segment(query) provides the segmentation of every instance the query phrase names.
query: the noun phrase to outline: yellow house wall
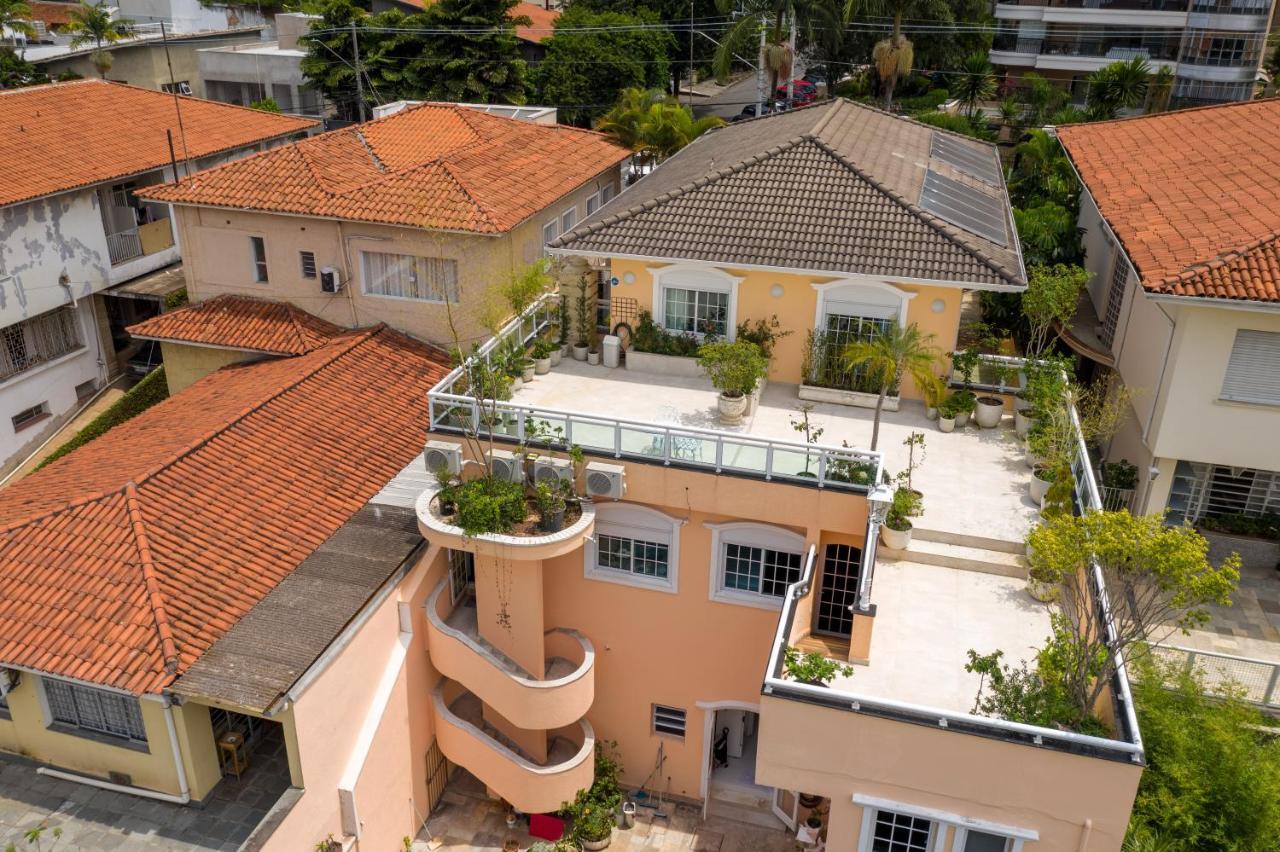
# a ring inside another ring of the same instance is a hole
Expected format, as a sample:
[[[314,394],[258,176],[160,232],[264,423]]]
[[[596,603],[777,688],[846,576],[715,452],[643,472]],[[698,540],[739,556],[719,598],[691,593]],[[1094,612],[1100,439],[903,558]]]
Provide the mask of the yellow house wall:
[[[260,358],[257,354],[233,350],[191,345],[162,341],[161,348],[170,395],[176,394],[205,376],[227,365]]]
[[[770,380],[792,383],[800,383],[807,335],[815,326],[820,295],[813,285],[842,281],[863,281],[868,279],[836,275],[798,274],[722,266],[717,269],[743,279],[738,288],[736,317],[731,318],[731,325],[777,316],[782,330],[792,332],[777,342],[769,376]],[[963,290],[958,287],[925,286],[884,280],[888,284],[912,296],[907,303],[907,325],[916,324],[923,333],[933,336],[933,344],[942,354],[954,349],[958,335]],[[616,258],[611,261],[611,275],[620,282],[613,290],[613,296],[635,299],[640,311],[652,311],[654,295],[653,271],[671,265],[658,262]],[[902,395],[908,398],[920,398],[914,386],[909,380],[904,383]],[[624,283],[628,273],[634,276],[634,283]],[[781,286],[781,295],[773,295],[774,286]],[[939,374],[943,373],[943,363],[939,361]]]
[[[188,702],[174,708],[177,734],[192,798],[201,801],[221,779],[222,773],[219,763],[209,710],[205,705]]]
[[[514,271],[542,257],[542,226],[573,208],[579,222],[586,216],[586,199],[607,184],[617,189],[619,170],[613,167],[587,181],[504,235],[486,236],[293,216],[187,207],[175,207],[190,297],[194,302],[229,293],[286,301],[342,327],[362,327],[382,322],[423,340],[443,346],[452,345],[451,321],[464,345],[490,336],[482,321],[485,305]],[[456,305],[364,294],[359,253],[363,250],[453,259],[457,262],[460,301]],[[338,269],[345,288],[338,294],[321,293],[319,279],[302,278],[299,252],[313,251],[318,269],[328,266]],[[256,283],[249,239],[253,235],[265,239],[269,282]]]
[[[118,746],[107,738],[92,738],[50,729],[46,722],[37,676],[23,673],[20,685],[8,694],[10,718],[0,720],[0,750],[21,754],[54,767],[106,779],[111,771],[131,775],[132,785],[176,795],[180,791],[162,704],[156,700],[144,699],[139,703],[148,741],[144,750],[122,742]]]

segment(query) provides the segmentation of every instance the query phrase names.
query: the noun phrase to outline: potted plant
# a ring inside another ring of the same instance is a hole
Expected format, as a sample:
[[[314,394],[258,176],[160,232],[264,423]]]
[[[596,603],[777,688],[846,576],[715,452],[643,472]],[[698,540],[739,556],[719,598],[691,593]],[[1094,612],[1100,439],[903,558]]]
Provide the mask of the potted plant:
[[[733,424],[740,422],[746,410],[749,397],[766,373],[769,364],[755,344],[744,341],[717,341],[699,347],[698,362],[720,394],[718,398],[718,409],[722,423]]]
[[[953,394],[952,398],[955,402],[955,425],[959,427],[964,427],[967,423],[970,415],[974,410],[976,406],[976,396],[972,391],[966,390],[961,390]]]
[[[521,360],[519,368],[521,373],[520,377],[523,383],[529,383],[533,381],[536,371],[536,363],[530,358],[526,357]]]
[[[542,531],[548,533],[554,533],[563,528],[567,502],[569,485],[567,481],[561,480],[556,486],[549,483],[538,483],[534,490],[534,499],[539,515],[540,521],[539,526]]]
[[[827,687],[836,676],[850,677],[853,673],[853,667],[814,652],[802,653],[800,649],[788,645],[784,652],[783,662],[786,675],[795,681],[814,686]]]
[[[601,361],[601,354],[599,328],[593,322],[588,329],[588,351],[587,360],[590,365],[599,365]]]
[[[820,815],[816,813],[810,813],[799,828],[797,832],[797,839],[798,843],[806,845],[812,844],[819,838],[823,825],[822,819]]]
[[[577,291],[574,296],[574,309],[576,329],[576,337],[572,353],[575,360],[586,361],[590,347],[589,335],[595,326],[595,319],[592,304],[592,296],[593,292],[588,275],[584,274],[579,279]]]
[[[975,420],[980,428],[990,429],[999,426],[1004,412],[1004,399],[991,395],[983,395],[975,397]]]
[[[967,349],[962,351],[955,351],[949,354],[952,360],[953,374],[959,372],[961,382],[965,388],[972,387],[974,375],[980,361],[980,352],[976,349]]]
[[[1030,485],[1030,495],[1034,503],[1038,506],[1042,506],[1045,496],[1053,482],[1058,469],[1054,466],[1041,464],[1034,468]]]
[[[938,407],[938,424],[939,430],[945,433],[953,432],[956,425],[957,407],[954,399],[954,395],[947,395],[940,403]]]
[[[316,843],[314,848],[319,852],[341,852],[343,844],[330,833],[322,840]]]
[[[927,420],[935,420],[938,416],[940,404],[945,395],[945,384],[940,380],[926,384],[921,390],[925,406],[925,415]]]
[[[533,359],[534,371],[536,375],[544,375],[550,372],[553,365],[553,356],[559,353],[548,338],[539,338],[532,348],[531,355]]]
[[[912,527],[911,518],[919,515],[922,510],[921,499],[916,493],[904,486],[899,486],[895,490],[883,524],[880,528],[881,541],[888,549],[900,551],[905,550],[910,546]]]

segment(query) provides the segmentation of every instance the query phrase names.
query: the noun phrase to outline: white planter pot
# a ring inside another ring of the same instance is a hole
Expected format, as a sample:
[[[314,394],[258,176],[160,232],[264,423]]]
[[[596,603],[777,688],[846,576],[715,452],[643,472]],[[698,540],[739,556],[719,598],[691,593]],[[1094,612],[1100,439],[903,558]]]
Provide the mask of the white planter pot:
[[[956,419],[953,417],[948,417],[938,416],[938,425],[941,432],[949,433],[954,431],[956,424]]]
[[[908,549],[911,540],[912,529],[910,526],[905,530],[895,530],[891,529],[886,525],[881,525],[880,530],[880,538],[885,547],[894,550],[900,551]]]
[[[518,377],[511,379],[510,390],[513,395],[523,387],[523,382],[521,378]]]
[[[588,347],[574,345],[572,348],[572,356],[575,361],[586,361],[588,356]]]
[[[549,360],[550,362],[550,367],[553,368],[560,365],[563,354],[561,349],[556,349],[551,352]]]
[[[571,349],[570,345],[566,343],[560,347],[560,355],[563,357],[571,357]]]
[[[736,424],[741,422],[749,404],[749,396],[729,397],[722,393],[717,397],[719,415],[722,422],[728,424]]]
[[[552,365],[552,360],[551,357],[540,359],[535,359],[534,364],[534,371],[536,375],[544,375],[550,372]]]
[[[1037,455],[1028,447],[1025,451],[1024,458],[1026,464],[1028,468],[1034,469],[1043,463],[1043,459]]]
[[[597,351],[595,352],[588,352],[587,361],[590,365],[599,365],[601,361],[601,353]]]
[[[633,349],[626,352],[626,369],[632,371],[690,378],[701,378],[704,374],[696,359],[691,357],[663,355],[637,351]]]
[[[1059,587],[1039,581],[1028,576],[1026,588],[1029,595],[1035,600],[1042,603],[1050,603],[1057,599],[1059,592]]]
[[[523,368],[521,378],[523,382],[528,383],[533,381],[536,371],[536,365],[530,365]]]
[[[598,841],[585,840],[581,841],[582,848],[591,852],[597,852],[606,848],[610,845],[611,840],[611,836]]]
[[[1035,471],[1032,476],[1029,484],[1030,496],[1037,506],[1043,506],[1044,498],[1052,483],[1043,479],[1038,475],[1039,471]]]
[[[956,415],[955,422],[955,426],[962,428],[967,425],[969,418],[969,412],[962,412]]]
[[[998,427],[1002,419],[1004,411],[1004,400],[994,397],[978,397],[975,413],[975,418],[980,428],[990,429]]]
[[[1015,429],[1017,436],[1025,438],[1027,434],[1036,424],[1036,419],[1025,414],[1023,409],[1015,410]]]
[[[938,416],[938,409],[935,407],[926,407],[925,413],[926,419],[931,420],[935,420]]]
[[[865,408],[875,408],[878,400],[878,394],[866,393],[800,384],[798,391],[798,398],[802,400],[840,404]],[[898,411],[900,406],[900,398],[896,396],[886,396],[883,411]]]

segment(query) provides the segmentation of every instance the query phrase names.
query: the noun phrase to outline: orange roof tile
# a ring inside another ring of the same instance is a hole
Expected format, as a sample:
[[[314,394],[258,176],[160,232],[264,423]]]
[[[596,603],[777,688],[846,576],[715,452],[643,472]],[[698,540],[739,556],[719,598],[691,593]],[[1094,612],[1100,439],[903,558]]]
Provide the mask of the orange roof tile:
[[[553,34],[554,24],[561,14],[559,10],[552,10],[531,2],[521,2],[510,11],[510,17],[524,16],[530,19],[532,25],[517,25],[515,31],[518,38],[529,42],[538,43],[548,38]]]
[[[286,303],[239,295],[223,295],[151,318],[128,328],[133,337],[251,350],[281,355],[301,355],[320,347],[342,332],[339,327]]]
[[[79,81],[0,91],[0,206],[161,168],[171,163],[167,131],[171,131],[178,156],[183,154],[173,95],[100,80]],[[182,96],[181,103],[187,155],[197,158],[305,131],[317,125],[315,121]]]
[[[630,151],[615,145],[601,134],[576,128],[536,124],[487,114],[454,104],[424,103],[367,123],[327,133],[195,174],[179,183],[146,188],[137,194],[157,201],[278,212],[415,227],[497,234],[505,232],[630,155]]]
[[[346,333],[308,354],[226,367],[0,493],[0,663],[141,693],[161,690],[183,672],[419,453],[426,425],[425,393],[449,369],[442,354],[382,326]]]
[[[79,4],[75,2],[50,2],[50,0],[28,0],[27,6],[31,9],[33,19],[43,22],[48,29],[65,26],[71,21],[70,11],[78,8]]]
[[[1280,99],[1265,99],[1057,129],[1058,135],[1104,217],[1124,247],[1145,288],[1151,292],[1222,299],[1280,301],[1280,269],[1275,262],[1275,241],[1280,225]]]

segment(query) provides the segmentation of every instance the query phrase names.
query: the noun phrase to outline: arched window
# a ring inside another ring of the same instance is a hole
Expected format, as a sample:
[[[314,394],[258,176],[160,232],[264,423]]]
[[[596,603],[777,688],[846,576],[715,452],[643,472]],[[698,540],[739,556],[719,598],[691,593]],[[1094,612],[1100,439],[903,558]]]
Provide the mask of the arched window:
[[[705,525],[712,530],[710,575],[711,579],[710,595],[713,600],[775,609],[779,608],[787,587],[800,579],[803,568],[805,540],[803,536],[784,528],[749,522],[731,522]]]
[[[629,503],[611,503],[597,506],[594,539],[584,547],[584,574],[587,578],[620,583],[676,593],[678,585],[679,531],[683,521],[651,508]]]
[[[679,264],[653,270],[653,293],[652,312],[655,322],[672,333],[701,335],[709,329],[721,338],[733,340],[735,336],[737,292],[741,279],[716,268]]]

